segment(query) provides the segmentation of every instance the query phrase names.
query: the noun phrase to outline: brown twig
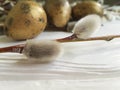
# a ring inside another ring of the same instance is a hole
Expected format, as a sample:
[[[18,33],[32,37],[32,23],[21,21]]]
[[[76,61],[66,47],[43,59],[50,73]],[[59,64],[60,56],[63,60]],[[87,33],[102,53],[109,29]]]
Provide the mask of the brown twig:
[[[19,44],[21,45],[17,45],[8,47],[0,48],[0,53],[7,52],[11,52],[22,53],[23,50],[25,46],[25,44]]]
[[[97,37],[93,37],[86,39],[78,39],[75,35],[71,35],[71,36],[65,38],[59,39],[54,40],[57,41],[61,43],[73,42],[77,42],[90,41],[101,40],[110,41],[115,38],[120,38],[120,35],[113,35],[105,36]],[[0,48],[0,53],[7,52],[12,52],[21,53],[25,46],[25,44],[19,44],[21,45],[17,45],[8,47]]]
[[[79,42],[88,41],[92,41],[101,40],[110,41],[115,38],[120,38],[120,35],[110,35],[106,36],[94,37],[89,38],[85,39],[81,39],[77,38],[73,33],[73,35],[65,38],[60,39],[56,39],[56,41],[61,42]]]

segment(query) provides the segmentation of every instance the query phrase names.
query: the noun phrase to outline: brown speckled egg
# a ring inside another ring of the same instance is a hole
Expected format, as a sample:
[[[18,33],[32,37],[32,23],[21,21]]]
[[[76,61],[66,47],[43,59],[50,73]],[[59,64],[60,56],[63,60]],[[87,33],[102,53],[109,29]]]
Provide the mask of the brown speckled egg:
[[[91,1],[87,0],[89,1],[76,2],[78,3],[72,7],[72,16],[74,20],[78,20],[83,17],[90,14],[97,14],[101,16],[103,16],[103,9],[101,5],[95,1]]]
[[[68,1],[66,0],[47,0],[45,4],[45,9],[49,19],[51,23],[57,27],[64,27],[68,22],[71,16],[71,7]]]
[[[43,8],[41,7],[43,6],[38,5],[37,2],[30,0],[20,0],[12,9],[9,13],[5,21],[5,27],[7,28],[6,33],[7,36],[13,38],[15,40],[24,40],[33,38],[40,34],[42,32],[43,32],[46,26],[47,22],[47,17],[45,12]]]

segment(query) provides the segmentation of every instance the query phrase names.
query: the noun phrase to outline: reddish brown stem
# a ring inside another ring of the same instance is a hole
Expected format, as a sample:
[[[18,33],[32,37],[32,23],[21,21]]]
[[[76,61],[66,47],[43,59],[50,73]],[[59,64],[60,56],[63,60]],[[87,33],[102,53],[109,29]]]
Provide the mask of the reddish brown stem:
[[[0,48],[0,52],[2,53],[3,52],[11,52],[22,53],[22,52],[24,48],[25,44],[19,44],[21,45],[17,45],[8,47]]]
[[[64,38],[56,39],[56,41],[61,42],[71,42],[77,39],[77,36],[74,34],[70,36]]]
[[[94,37],[89,38],[85,39],[80,39],[76,37],[77,36],[73,34],[73,35],[70,36],[65,38],[60,39],[56,39],[56,41],[61,42],[77,42],[84,41],[88,41],[101,40],[109,41],[115,38],[120,38],[120,35],[110,35],[106,36]]]
[[[74,35],[74,34],[70,36],[65,38],[59,39],[54,40],[62,43],[67,42],[79,42],[88,41],[101,40],[109,41],[115,38],[120,38],[120,35],[111,35],[107,36],[95,37],[90,38],[86,39],[79,39],[75,36],[77,35]],[[0,52],[11,52],[22,53],[23,50],[25,46],[25,44],[19,44],[21,45],[9,46],[11,47],[0,48]]]

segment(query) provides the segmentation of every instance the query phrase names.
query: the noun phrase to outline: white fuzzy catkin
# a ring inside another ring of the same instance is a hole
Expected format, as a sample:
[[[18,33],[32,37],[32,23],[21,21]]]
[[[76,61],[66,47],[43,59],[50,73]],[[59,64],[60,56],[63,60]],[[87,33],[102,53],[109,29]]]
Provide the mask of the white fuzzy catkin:
[[[37,40],[28,40],[25,47],[23,51],[23,54],[27,56],[29,61],[32,62],[40,62],[41,63],[54,61],[57,57],[58,59],[58,57],[61,53],[62,48],[61,47],[60,43],[56,41],[44,40],[45,41],[41,40],[39,41]]]
[[[97,30],[100,29],[101,25],[101,17],[95,14],[90,14],[92,15],[88,15],[78,21],[75,25],[73,29],[73,33],[77,35],[77,37],[82,39],[86,39],[91,36],[92,33]]]

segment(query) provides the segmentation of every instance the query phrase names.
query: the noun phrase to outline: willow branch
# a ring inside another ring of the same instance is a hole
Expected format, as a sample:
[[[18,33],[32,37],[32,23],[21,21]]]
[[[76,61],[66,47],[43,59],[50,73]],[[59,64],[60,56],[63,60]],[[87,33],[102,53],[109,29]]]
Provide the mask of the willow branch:
[[[98,37],[93,37],[85,39],[73,38],[75,36],[71,36],[71,38],[69,37],[68,39],[68,37],[60,39],[56,39],[56,41],[61,42],[79,42],[88,41],[92,41],[101,40],[110,41],[116,38],[120,38],[120,35],[110,35],[106,36],[102,36]]]

